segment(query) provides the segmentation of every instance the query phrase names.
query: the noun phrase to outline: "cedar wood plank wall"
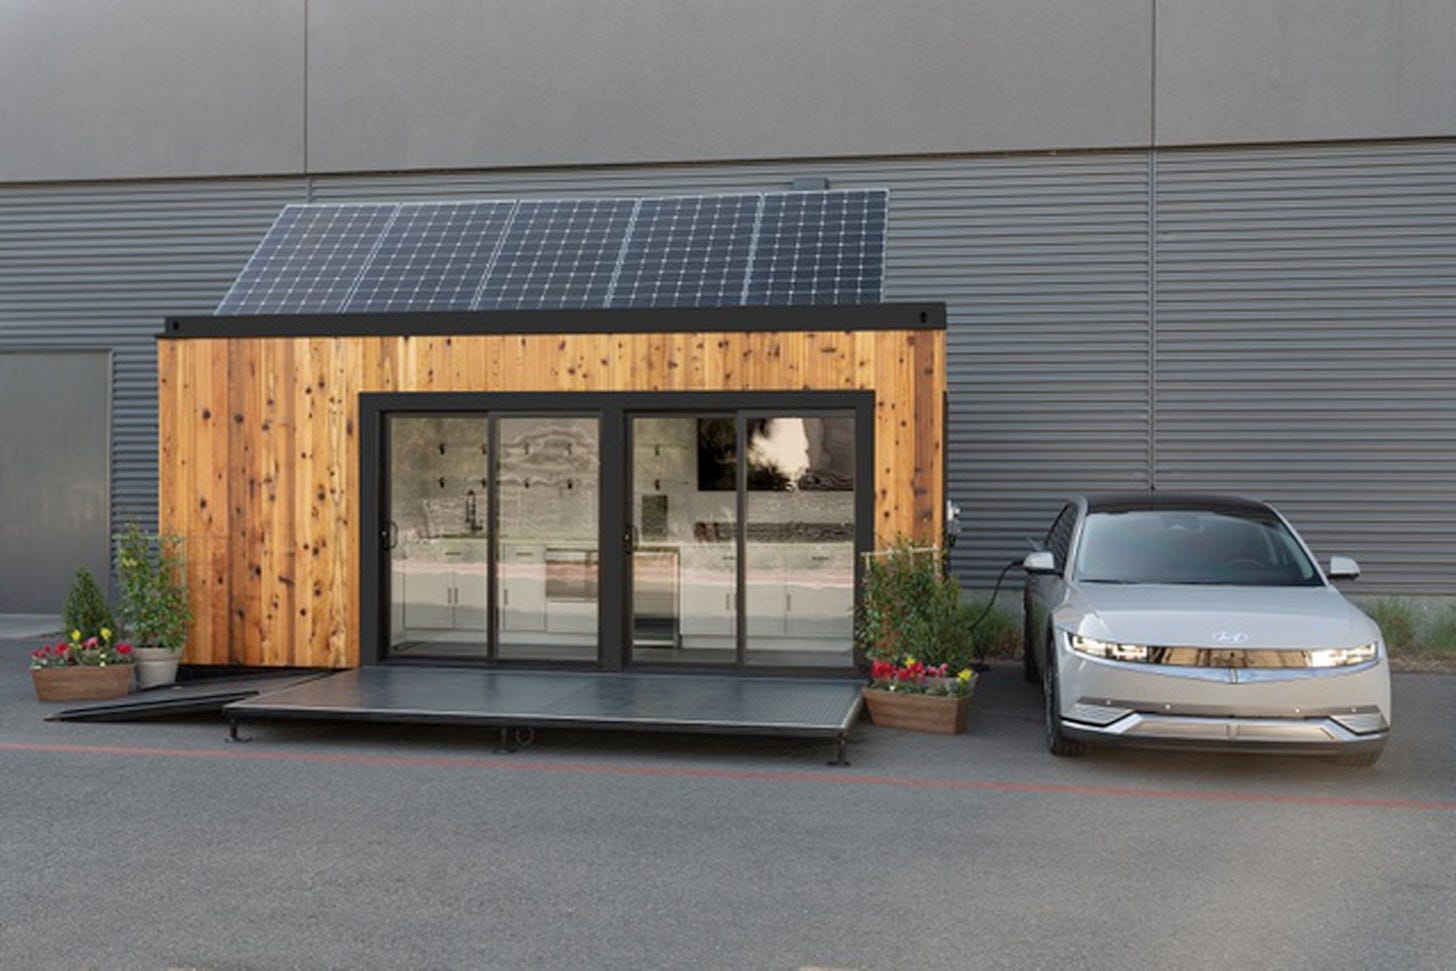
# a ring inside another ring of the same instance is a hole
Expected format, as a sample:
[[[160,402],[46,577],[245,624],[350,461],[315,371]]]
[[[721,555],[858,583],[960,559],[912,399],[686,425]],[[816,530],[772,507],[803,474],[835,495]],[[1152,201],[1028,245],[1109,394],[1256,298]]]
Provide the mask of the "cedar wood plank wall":
[[[655,333],[427,337],[167,338],[159,340],[160,529],[187,539],[189,589],[194,617],[184,658],[188,663],[341,668],[359,665],[360,594],[358,393],[378,391],[674,391],[874,389],[875,393],[875,532],[881,541],[897,536],[938,537],[942,513],[944,331],[935,330],[874,331]]]

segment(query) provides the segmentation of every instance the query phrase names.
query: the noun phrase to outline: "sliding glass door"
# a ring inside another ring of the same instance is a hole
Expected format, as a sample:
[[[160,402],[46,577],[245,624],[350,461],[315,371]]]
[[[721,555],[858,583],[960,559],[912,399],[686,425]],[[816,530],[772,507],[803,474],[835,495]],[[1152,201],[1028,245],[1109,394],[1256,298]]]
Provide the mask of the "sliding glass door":
[[[394,656],[594,661],[598,658],[600,463],[600,420],[594,416],[501,417],[486,415],[399,415],[388,416],[387,539],[389,554],[389,653]]]
[[[496,588],[497,619],[496,652],[501,659],[595,661],[598,655],[598,634],[600,558],[599,529],[601,460],[600,423],[596,417],[544,416],[540,417],[500,417],[497,421],[497,531],[499,539]]]
[[[631,417],[629,575],[631,579],[631,659],[634,663],[751,665],[773,667],[847,667],[853,664],[856,449],[854,414],[763,414],[733,412],[683,415],[638,414]]]
[[[869,545],[868,395],[839,408],[793,406],[797,397],[844,402],[846,394],[576,395],[569,410],[552,410],[550,395],[428,396],[388,396],[393,405],[365,415],[382,467],[379,490],[364,505],[380,519],[381,552],[365,573],[377,577],[381,612],[376,657],[574,664],[614,670],[628,665],[782,670],[852,668],[856,554]]]
[[[639,415],[631,418],[631,480],[629,574],[631,578],[631,658],[638,663],[734,664],[737,656],[738,545],[736,487],[732,458],[735,423],[731,415]]]
[[[487,654],[488,570],[490,543],[488,510],[489,466],[489,430],[485,416],[393,416],[388,425],[388,525],[390,616],[390,654],[484,658]]]

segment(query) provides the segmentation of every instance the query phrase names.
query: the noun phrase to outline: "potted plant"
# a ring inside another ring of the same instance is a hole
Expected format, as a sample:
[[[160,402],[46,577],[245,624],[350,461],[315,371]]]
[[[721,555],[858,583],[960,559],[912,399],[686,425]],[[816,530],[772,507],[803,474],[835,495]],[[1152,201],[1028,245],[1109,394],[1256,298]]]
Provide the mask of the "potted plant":
[[[118,538],[117,574],[121,590],[120,607],[125,629],[136,644],[138,688],[147,688],[170,684],[175,680],[191,616],[185,584],[185,561],[181,537],[147,533],[132,522]]]
[[[34,689],[38,700],[45,702],[84,700],[100,700],[125,696],[131,689],[134,651],[129,643],[112,643],[112,629],[103,626],[96,634],[84,637],[81,629],[72,629],[69,640],[46,646],[30,653],[30,667]]]
[[[955,734],[963,731],[976,677],[971,669],[975,648],[971,610],[960,598],[957,580],[945,570],[942,551],[935,547],[917,547],[902,540],[867,557],[855,630],[857,646],[871,661],[870,684],[861,691],[875,725]]]
[[[951,676],[949,665],[928,666],[913,657],[905,657],[899,664],[877,659],[871,666],[871,684],[861,691],[875,724],[946,734],[960,734],[964,729],[976,676],[968,667]]]

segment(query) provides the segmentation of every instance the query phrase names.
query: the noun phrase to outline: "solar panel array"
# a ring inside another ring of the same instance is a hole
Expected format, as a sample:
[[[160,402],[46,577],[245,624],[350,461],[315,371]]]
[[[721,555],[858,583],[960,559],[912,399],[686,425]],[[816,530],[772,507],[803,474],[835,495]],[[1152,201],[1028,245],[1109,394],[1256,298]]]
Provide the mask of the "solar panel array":
[[[218,307],[218,315],[309,313],[878,303],[882,298],[888,193],[880,189],[626,199],[497,200],[458,202],[290,205],[284,209]]]

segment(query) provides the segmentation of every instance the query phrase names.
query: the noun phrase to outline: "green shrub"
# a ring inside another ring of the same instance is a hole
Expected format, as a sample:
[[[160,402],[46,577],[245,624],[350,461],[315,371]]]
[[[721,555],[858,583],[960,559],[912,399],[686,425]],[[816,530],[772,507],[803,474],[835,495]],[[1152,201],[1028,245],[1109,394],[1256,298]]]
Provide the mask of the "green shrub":
[[[1380,626],[1388,650],[1397,653],[1407,653],[1415,649],[1418,643],[1418,610],[1414,604],[1401,598],[1383,597],[1361,605],[1362,609]]]
[[[968,609],[970,622],[985,615],[972,633],[977,655],[989,658],[1010,659],[1019,658],[1022,646],[1022,631],[1019,618],[1001,607],[991,607],[988,612],[986,603],[970,603]]]
[[[856,645],[870,658],[895,662],[908,655],[934,667],[945,662],[955,671],[971,665],[977,645],[969,624],[975,616],[970,605],[961,602],[957,580],[944,570],[942,553],[935,549],[918,548],[902,540],[868,558],[855,628]]]
[[[75,574],[63,608],[63,620],[66,633],[79,631],[81,641],[93,636],[99,636],[103,628],[116,633],[117,626],[110,606],[91,573],[86,568],[79,568]]]
[[[190,616],[185,580],[185,564],[181,537],[161,536],[144,532],[132,522],[118,538],[118,579],[121,589],[121,610],[129,636],[140,646],[161,647],[177,652],[184,647]]]
[[[1456,657],[1456,606],[1448,606],[1431,614],[1419,640],[1421,653]]]

